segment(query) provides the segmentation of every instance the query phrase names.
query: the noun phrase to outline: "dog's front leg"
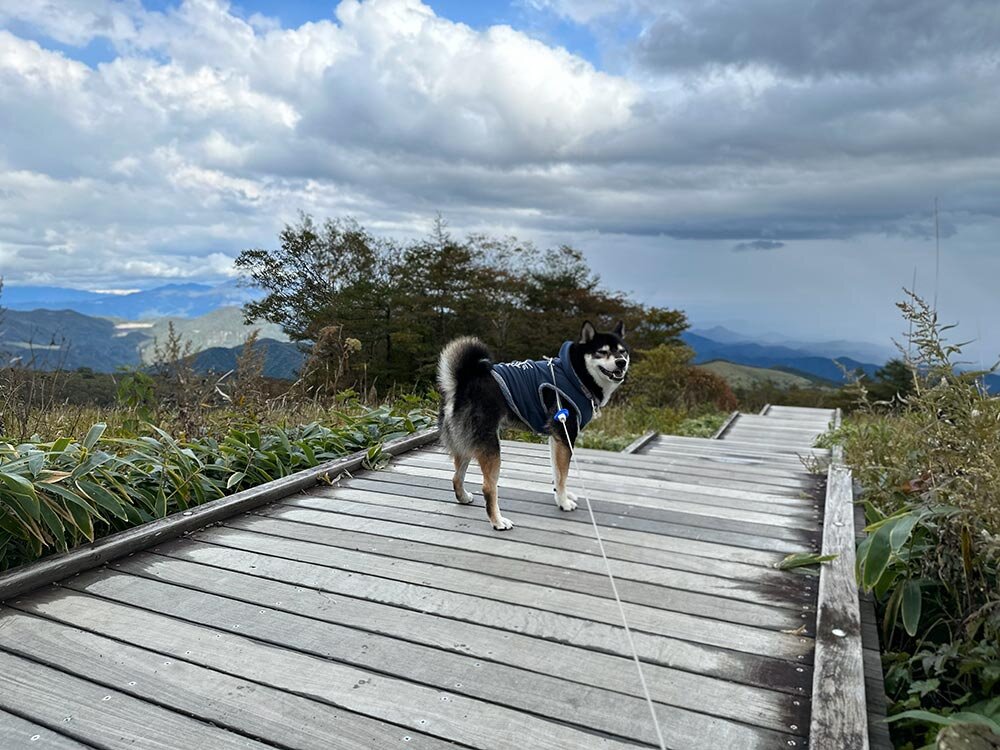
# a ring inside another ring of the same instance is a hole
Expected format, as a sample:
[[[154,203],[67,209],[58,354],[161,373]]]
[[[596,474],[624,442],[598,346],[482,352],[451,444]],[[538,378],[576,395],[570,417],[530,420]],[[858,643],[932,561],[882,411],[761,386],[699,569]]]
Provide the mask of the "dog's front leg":
[[[571,449],[566,442],[550,435],[549,439],[550,453],[554,482],[555,502],[562,511],[571,511],[577,508],[576,496],[565,488],[571,460]]]

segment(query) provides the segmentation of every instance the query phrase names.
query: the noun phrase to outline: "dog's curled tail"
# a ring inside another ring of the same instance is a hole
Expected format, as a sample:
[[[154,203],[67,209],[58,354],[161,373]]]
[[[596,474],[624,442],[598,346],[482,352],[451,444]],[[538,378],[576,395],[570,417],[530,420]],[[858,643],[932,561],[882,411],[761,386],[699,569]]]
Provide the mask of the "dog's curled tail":
[[[487,346],[480,340],[474,337],[460,337],[447,344],[440,354],[437,371],[437,381],[443,404],[452,401],[459,384],[481,374],[488,374],[492,366],[492,356]]]

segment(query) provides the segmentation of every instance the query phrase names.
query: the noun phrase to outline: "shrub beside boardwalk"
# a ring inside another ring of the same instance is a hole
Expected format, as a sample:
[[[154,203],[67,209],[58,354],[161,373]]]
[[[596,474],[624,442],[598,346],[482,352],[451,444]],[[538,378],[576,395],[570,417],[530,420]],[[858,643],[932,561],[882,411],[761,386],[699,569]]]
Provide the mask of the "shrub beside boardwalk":
[[[417,409],[404,414],[384,406],[352,413],[341,412],[326,426],[316,422],[298,427],[230,428],[219,438],[176,439],[158,427],[148,425],[148,433],[129,437],[105,437],[106,425],[96,423],[81,440],[65,437],[50,442],[0,443],[0,571],[36,559],[47,553],[69,549],[93,539],[246,489],[360,450],[370,450],[369,463],[378,464],[380,444],[430,425],[429,412]]]
[[[956,365],[962,349],[946,341],[933,309],[913,295],[899,307],[913,327],[908,363],[911,383],[906,396],[873,402],[859,385],[859,396],[868,406],[850,417],[835,439],[844,442],[846,457],[862,487],[868,535],[858,548],[858,579],[863,588],[874,593],[882,632],[883,662],[895,746],[916,748],[934,742],[940,727],[969,722],[994,731],[1000,743],[1000,433],[1000,399],[987,395],[976,372],[960,372]]]

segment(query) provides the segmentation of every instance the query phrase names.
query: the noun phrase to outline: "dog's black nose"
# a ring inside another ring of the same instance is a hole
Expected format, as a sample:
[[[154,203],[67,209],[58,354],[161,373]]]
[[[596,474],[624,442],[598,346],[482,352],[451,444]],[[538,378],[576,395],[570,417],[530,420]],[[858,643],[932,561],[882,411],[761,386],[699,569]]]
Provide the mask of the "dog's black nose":
[[[627,360],[623,358],[618,358],[620,359],[616,359],[615,363],[617,367],[617,368],[621,369],[625,368],[627,364]]]

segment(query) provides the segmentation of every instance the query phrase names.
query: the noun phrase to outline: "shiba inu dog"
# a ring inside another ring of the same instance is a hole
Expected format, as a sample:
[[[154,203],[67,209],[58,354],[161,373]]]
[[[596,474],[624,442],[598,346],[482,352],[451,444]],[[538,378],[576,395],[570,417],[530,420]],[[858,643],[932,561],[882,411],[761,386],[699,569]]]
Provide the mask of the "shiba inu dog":
[[[556,505],[567,512],[576,509],[576,497],[565,488],[572,448],[579,433],[625,380],[631,358],[624,340],[624,325],[621,321],[611,332],[600,332],[587,320],[577,340],[563,342],[557,358],[495,364],[486,345],[474,337],[457,338],[445,346],[440,355],[437,374],[441,403],[439,419],[442,438],[454,461],[453,487],[458,503],[473,503],[473,496],[463,486],[467,467],[474,458],[481,467],[487,514],[494,529],[500,531],[512,528],[513,524],[499,513],[498,485],[501,460],[500,430],[509,426],[522,426],[549,437]],[[565,425],[554,419],[559,403],[570,412]]]

